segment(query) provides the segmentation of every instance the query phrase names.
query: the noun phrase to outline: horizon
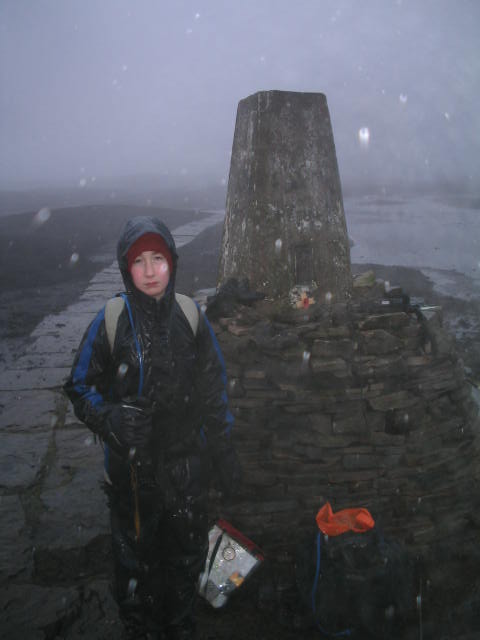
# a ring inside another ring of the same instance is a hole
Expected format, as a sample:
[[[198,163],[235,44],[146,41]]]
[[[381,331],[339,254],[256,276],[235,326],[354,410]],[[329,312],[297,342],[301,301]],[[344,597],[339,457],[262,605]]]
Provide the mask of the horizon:
[[[57,191],[68,190],[82,192],[106,190],[114,188],[119,192],[124,191],[135,191],[145,188],[161,191],[169,191],[183,189],[207,190],[214,189],[227,191],[228,185],[228,180],[217,181],[201,175],[185,176],[171,175],[167,173],[156,175],[152,173],[122,174],[111,176],[97,176],[92,180],[86,180],[79,184],[74,179],[52,180],[11,180],[4,182],[0,182],[0,193],[12,192],[23,193],[33,191]],[[464,176],[445,177],[441,179],[435,178],[411,179],[407,181],[400,179],[383,180],[379,178],[366,181],[349,177],[341,179],[343,191],[369,191],[373,192],[381,190],[406,192],[431,191],[468,190],[469,193],[475,193],[480,191],[480,180],[474,181]]]
[[[100,178],[94,183],[83,186],[65,183],[56,185],[40,184],[7,189],[0,187],[0,217],[25,213],[34,213],[46,208],[52,211],[69,208],[120,206],[172,209],[180,211],[195,210],[225,210],[227,191],[227,184],[197,184],[187,181],[182,184],[170,184],[158,185],[155,176],[135,176],[134,184],[129,184],[125,177],[107,179],[104,184]],[[480,208],[480,187],[460,181],[453,182],[445,181],[441,183],[426,182],[387,184],[362,182],[342,184],[342,194],[344,201],[364,197],[392,199],[396,197],[412,198],[426,196],[447,198],[454,197],[458,206],[468,206],[475,209]]]

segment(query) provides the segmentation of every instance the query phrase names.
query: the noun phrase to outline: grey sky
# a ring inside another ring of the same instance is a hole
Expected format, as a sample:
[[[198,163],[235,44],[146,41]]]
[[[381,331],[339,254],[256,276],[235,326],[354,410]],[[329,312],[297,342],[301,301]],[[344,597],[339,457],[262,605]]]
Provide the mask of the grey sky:
[[[326,93],[333,125],[342,181],[464,180],[475,189],[480,178],[480,2],[469,0],[241,0],[0,0],[0,188],[26,181],[57,183],[139,174],[187,175],[215,183],[227,179],[237,101],[259,90],[278,89]],[[357,131],[367,126],[371,135],[367,146],[360,143]]]

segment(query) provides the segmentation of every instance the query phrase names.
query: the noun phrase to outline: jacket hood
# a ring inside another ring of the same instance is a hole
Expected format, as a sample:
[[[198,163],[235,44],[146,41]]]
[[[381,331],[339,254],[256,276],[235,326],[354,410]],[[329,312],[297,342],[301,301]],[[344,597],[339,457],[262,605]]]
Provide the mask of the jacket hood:
[[[176,273],[178,258],[174,239],[167,226],[159,218],[144,216],[140,216],[128,220],[122,232],[117,244],[117,259],[120,271],[127,291],[137,291],[134,286],[128,269],[127,254],[131,246],[135,242],[143,235],[147,233],[154,233],[159,235],[165,242],[171,254],[173,267],[167,290],[170,292],[174,291]]]

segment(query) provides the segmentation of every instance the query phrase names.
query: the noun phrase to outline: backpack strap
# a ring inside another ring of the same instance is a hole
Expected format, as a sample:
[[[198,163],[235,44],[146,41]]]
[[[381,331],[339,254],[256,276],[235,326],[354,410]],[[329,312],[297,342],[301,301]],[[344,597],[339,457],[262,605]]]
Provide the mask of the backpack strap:
[[[105,307],[105,322],[107,338],[112,353],[115,340],[118,319],[125,305],[124,297],[118,296],[108,300]],[[199,317],[198,307],[192,298],[182,294],[176,293],[175,298],[186,317],[191,327],[193,334],[196,335],[198,327]]]
[[[199,319],[199,311],[197,306],[193,299],[187,296],[182,294],[176,293],[175,295],[177,303],[178,303],[186,317],[189,323],[193,333],[196,337],[198,327]]]
[[[122,297],[118,296],[108,300],[105,307],[105,324],[108,341],[110,348],[110,352],[113,352],[113,348],[115,340],[118,319],[125,305],[125,301]]]

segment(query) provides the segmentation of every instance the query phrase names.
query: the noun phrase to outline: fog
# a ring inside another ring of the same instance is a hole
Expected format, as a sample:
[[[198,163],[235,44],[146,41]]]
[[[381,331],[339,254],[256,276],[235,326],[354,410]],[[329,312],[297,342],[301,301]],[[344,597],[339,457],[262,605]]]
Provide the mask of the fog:
[[[199,638],[314,638],[313,621],[332,633],[348,627],[368,638],[473,638],[480,621],[479,470],[480,432],[475,402],[480,404],[480,0],[0,0],[0,521],[0,637],[110,640],[124,637],[112,593],[110,520],[100,483],[106,458],[101,444],[74,415],[62,390],[86,326],[90,326],[74,370],[77,415],[116,439],[112,416],[136,398],[137,357],[123,317],[120,339],[107,344],[104,304],[125,286],[114,262],[117,240],[127,220],[142,213],[161,218],[174,234],[180,259],[174,290],[195,297],[201,307],[217,287],[225,202],[238,101],[258,91],[324,92],[329,105],[345,207],[346,239],[339,206],[307,211],[299,192],[295,231],[249,225],[247,235],[228,232],[228,242],[255,246],[248,234],[265,234],[251,263],[259,273],[268,257],[286,283],[294,269],[296,285],[282,299],[237,307],[232,300],[253,301],[257,294],[233,287],[206,309],[227,365],[228,399],[244,473],[238,495],[211,504],[209,516],[219,513],[263,548],[267,562],[244,597],[232,602],[228,614],[213,618],[210,610],[200,609]],[[114,545],[125,560],[126,600],[133,613],[159,581],[156,566],[169,567],[168,597],[181,582],[185,603],[190,597],[178,569],[185,556],[142,557],[143,549],[168,550],[174,535],[189,553],[188,570],[194,571],[203,495],[203,453],[194,450],[194,427],[204,422],[213,440],[222,420],[212,357],[203,318],[196,337],[180,319],[170,284],[165,298],[153,307],[132,296],[134,337],[146,350],[145,396],[154,397],[152,409],[139,398],[137,407],[156,433],[145,465],[135,467],[136,449],[125,441],[133,492],[124,501],[114,484],[108,490],[111,505],[135,504],[135,517],[126,510],[117,519],[135,523],[135,534],[114,534]],[[372,545],[345,543],[346,564],[335,565],[335,534],[323,538],[319,585],[320,537],[303,538],[325,500],[336,509],[367,506],[378,523]],[[350,281],[347,246],[356,283],[348,297],[335,293],[342,269]],[[329,288],[326,268],[313,271],[314,258],[334,250]],[[152,532],[176,518],[176,527],[150,544]],[[240,584],[245,577],[235,570],[221,585]],[[110,392],[95,416],[94,405],[105,388]],[[225,451],[224,442],[213,448],[212,462]],[[156,593],[148,608],[164,611]],[[171,384],[162,388],[171,358]],[[185,510],[172,496],[185,492]],[[154,315],[160,324],[144,333]],[[157,484],[152,471],[158,452]]]
[[[474,0],[334,0],[245,0],[241,3],[220,1],[98,0],[1,0],[0,11],[0,189],[40,186],[95,186],[141,176],[166,185],[184,182],[225,186],[228,174],[237,103],[258,90],[320,91],[327,95],[343,186],[443,184],[477,189],[480,172],[480,114],[478,107],[480,92],[480,4]]]

